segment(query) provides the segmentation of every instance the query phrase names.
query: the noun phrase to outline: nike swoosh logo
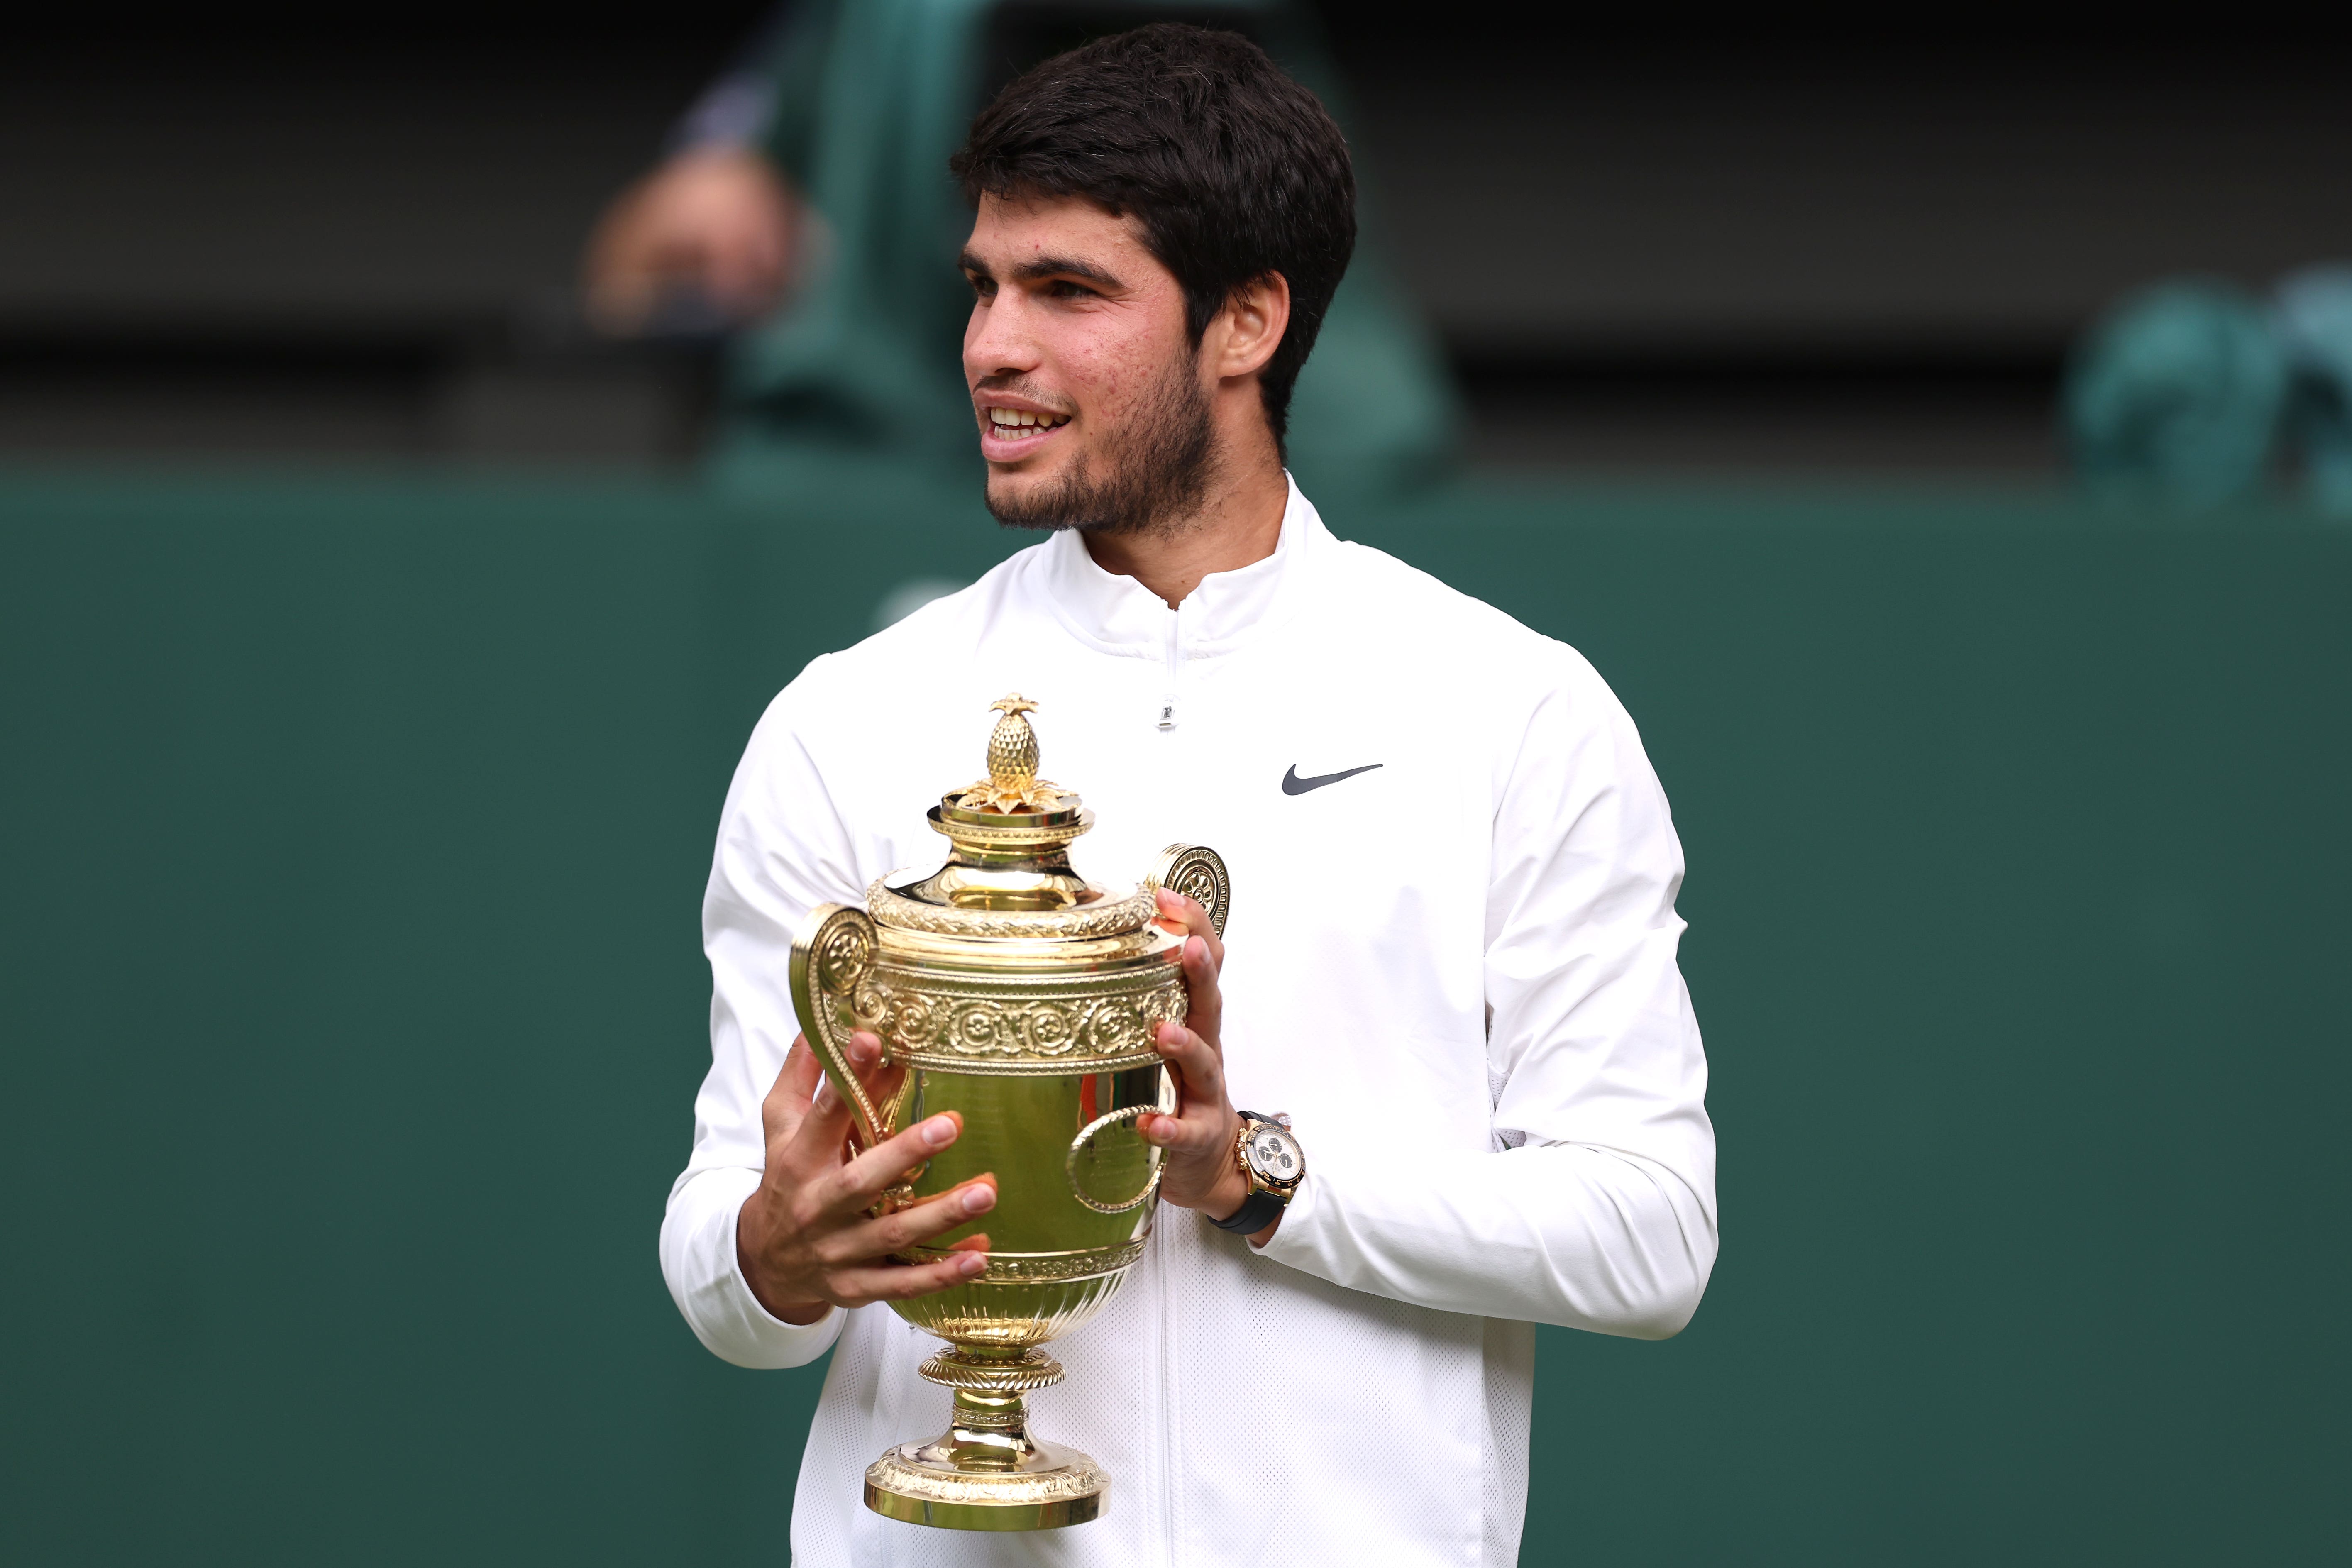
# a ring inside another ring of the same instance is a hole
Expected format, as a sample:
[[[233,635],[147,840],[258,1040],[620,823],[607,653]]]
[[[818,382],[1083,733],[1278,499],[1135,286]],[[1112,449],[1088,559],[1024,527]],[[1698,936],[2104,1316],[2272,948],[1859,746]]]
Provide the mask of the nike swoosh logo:
[[[1281,784],[1282,790],[1287,795],[1297,795],[1380,768],[1385,764],[1374,763],[1328,774],[1302,778],[1297,775],[1295,764],[1290,767]]]

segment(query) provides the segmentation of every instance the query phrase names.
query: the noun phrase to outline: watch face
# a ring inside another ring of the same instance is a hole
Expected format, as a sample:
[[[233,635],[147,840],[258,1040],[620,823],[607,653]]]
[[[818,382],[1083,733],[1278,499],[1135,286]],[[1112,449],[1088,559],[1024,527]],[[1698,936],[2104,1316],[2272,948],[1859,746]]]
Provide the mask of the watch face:
[[[1297,1141],[1288,1131],[1275,1126],[1260,1126],[1254,1131],[1245,1146],[1248,1163],[1260,1179],[1274,1184],[1287,1184],[1298,1180],[1304,1170],[1303,1155]]]

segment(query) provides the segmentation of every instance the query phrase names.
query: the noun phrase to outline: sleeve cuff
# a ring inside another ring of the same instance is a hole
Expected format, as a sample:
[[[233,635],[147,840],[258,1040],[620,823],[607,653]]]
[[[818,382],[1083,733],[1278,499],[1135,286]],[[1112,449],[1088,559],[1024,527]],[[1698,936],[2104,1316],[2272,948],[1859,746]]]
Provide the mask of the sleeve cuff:
[[[663,1231],[664,1268],[678,1307],[705,1348],[733,1364],[754,1369],[782,1369],[803,1365],[824,1353],[839,1337],[846,1314],[835,1307],[807,1326],[787,1323],[767,1311],[741,1274],[734,1239],[740,1205],[759,1184],[757,1171],[728,1169],[704,1172],[674,1197]]]
[[[1277,1261],[1295,1264],[1304,1248],[1300,1239],[1313,1224],[1319,1178],[1314,1170],[1310,1169],[1285,1208],[1280,1224],[1270,1239],[1262,1247],[1252,1242],[1253,1252]],[[1286,1254],[1286,1243],[1292,1244]]]
[[[788,1364],[798,1365],[820,1353],[838,1336],[844,1313],[838,1307],[828,1305],[822,1316],[807,1324],[795,1324],[774,1317],[760,1300],[740,1270],[740,1255],[734,1247],[729,1247],[727,1288],[739,1297],[743,1315],[763,1338],[771,1338],[780,1344],[788,1342],[797,1345],[808,1338],[821,1338],[824,1343]]]

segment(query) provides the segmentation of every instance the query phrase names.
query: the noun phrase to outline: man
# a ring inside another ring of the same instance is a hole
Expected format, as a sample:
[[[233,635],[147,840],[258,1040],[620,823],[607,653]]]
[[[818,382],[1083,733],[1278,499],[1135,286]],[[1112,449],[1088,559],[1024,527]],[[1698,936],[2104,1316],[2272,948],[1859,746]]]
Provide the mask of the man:
[[[1624,710],[1580,657],[1383,555],[1335,540],[1281,466],[1286,401],[1351,251],[1354,195],[1344,141],[1315,99],[1236,36],[1154,26],[1047,61],[982,111],[954,165],[978,212],[961,262],[974,294],[962,354],[995,516],[1050,534],[969,588],[803,671],[761,721],[727,800],[704,918],[714,976],[713,1063],[661,1238],[666,1277],[703,1342],[739,1365],[793,1366],[835,1348],[792,1516],[800,1563],[1512,1563],[1526,1493],[1534,1322],[1662,1339],[1688,1321],[1716,1256],[1713,1154],[1700,1040],[1675,962],[1680,854],[1663,796]],[[1103,1315],[1055,1347],[1069,1380],[1034,1399],[1040,1425],[1101,1460],[1116,1482],[1100,1521],[1042,1536],[966,1537],[883,1521],[859,1505],[862,1468],[936,1417],[937,1394],[915,1376],[928,1342],[877,1302],[942,1289],[981,1268],[978,1253],[904,1268],[887,1255],[985,1214],[995,1194],[982,1182],[878,1222],[865,1212],[885,1183],[960,1133],[941,1117],[844,1166],[845,1112],[794,1036],[784,972],[792,931],[814,904],[858,900],[872,878],[940,857],[921,807],[968,773],[989,702],[1013,688],[1035,698],[1047,764],[1099,814],[1080,859],[1108,878],[1177,837],[1217,845],[1236,879],[1225,943],[1188,900],[1162,896],[1165,921],[1185,932],[1191,1017],[1159,1035],[1181,1104],[1142,1128],[1170,1155],[1161,1219],[1146,1258]],[[1308,1173],[1286,1205],[1241,1173],[1237,1106],[1288,1114]]]

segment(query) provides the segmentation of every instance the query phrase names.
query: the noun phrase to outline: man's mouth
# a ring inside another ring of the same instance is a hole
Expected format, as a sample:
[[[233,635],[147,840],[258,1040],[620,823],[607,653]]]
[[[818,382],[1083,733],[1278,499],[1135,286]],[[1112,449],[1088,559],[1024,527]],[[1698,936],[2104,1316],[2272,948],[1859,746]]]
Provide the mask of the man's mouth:
[[[1070,416],[1002,407],[986,408],[988,434],[1001,440],[1014,441],[1034,438],[1069,423]]]

